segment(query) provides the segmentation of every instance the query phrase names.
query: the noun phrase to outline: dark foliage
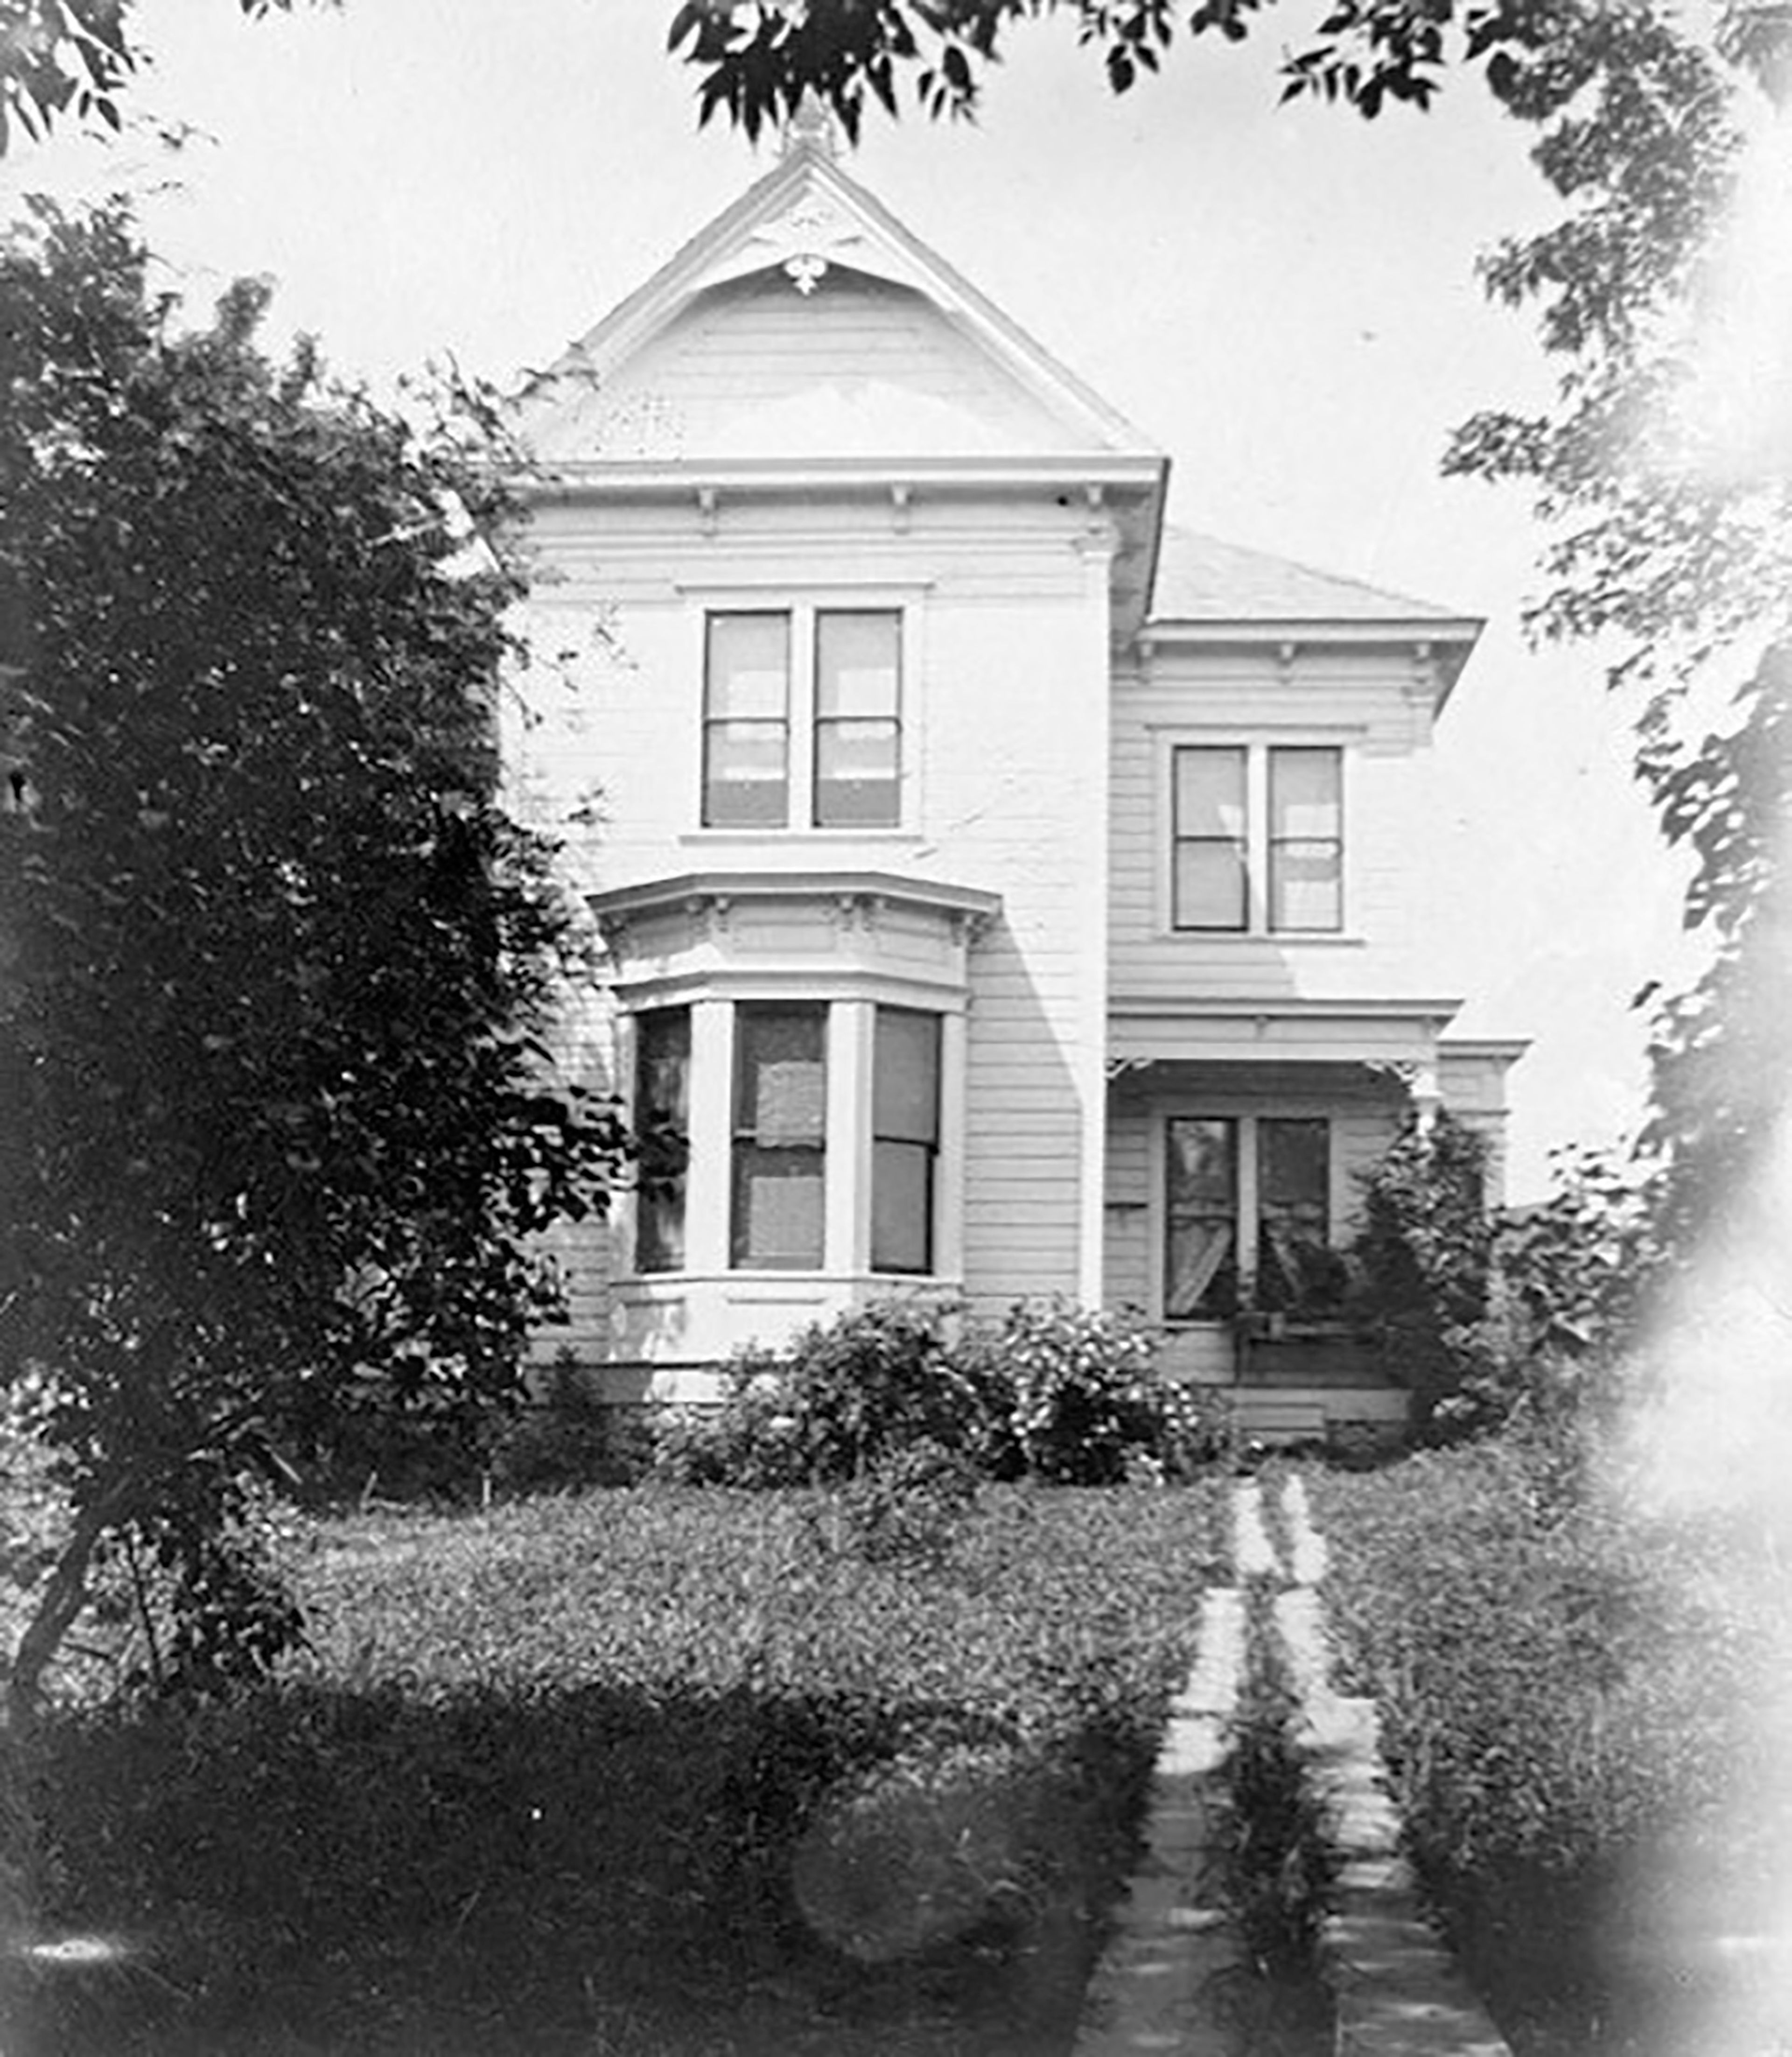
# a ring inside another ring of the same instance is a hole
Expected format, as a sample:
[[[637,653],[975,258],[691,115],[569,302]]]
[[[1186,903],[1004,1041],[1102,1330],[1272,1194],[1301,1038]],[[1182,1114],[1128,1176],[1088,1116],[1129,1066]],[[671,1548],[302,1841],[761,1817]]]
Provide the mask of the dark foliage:
[[[146,288],[146,257],[120,209],[73,221],[44,208],[0,249],[0,586],[8,596],[10,743],[18,803],[0,817],[0,899],[8,964],[0,1036],[8,1140],[0,1200],[0,1381],[29,1395],[30,1427],[57,1453],[73,1528],[14,1665],[22,1701],[79,1606],[92,1548],[122,1532],[180,1561],[182,1591],[217,1597],[241,1570],[216,1555],[251,1471],[282,1476],[362,1407],[476,1408],[513,1393],[524,1334],[556,1306],[556,1283],[531,1241],[550,1222],[599,1210],[627,1148],[611,1107],[555,1084],[540,1038],[577,944],[543,842],[510,820],[493,797],[493,702],[516,579],[500,555],[508,508],[469,418],[428,437],[327,382],[308,349],[277,367],[255,346],[263,289],[233,287],[208,331],[181,336]]]

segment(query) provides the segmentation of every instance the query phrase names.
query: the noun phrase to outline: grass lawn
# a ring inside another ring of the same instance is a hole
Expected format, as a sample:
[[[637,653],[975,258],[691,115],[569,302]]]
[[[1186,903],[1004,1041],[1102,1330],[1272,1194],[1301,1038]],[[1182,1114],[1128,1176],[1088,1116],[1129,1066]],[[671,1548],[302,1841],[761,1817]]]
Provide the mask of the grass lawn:
[[[136,2057],[516,2051],[648,2053],[1045,2053],[1067,2048],[1086,1973],[1122,1878],[1165,1702],[1189,1659],[1200,1596],[1224,1549],[1221,1486],[1151,1491],[985,1488],[971,1512],[936,1530],[864,1521],[836,1495],[647,1489],[520,1502],[477,1516],[374,1515],[301,1525],[291,1542],[315,1647],[272,1687],[227,1707],[67,1711],[50,1726],[37,1774],[40,1890],[46,1922],[125,1937],[138,1952],[105,1972],[36,1971],[14,1987],[0,2022],[6,2057]]]
[[[1770,1540],[1731,1520],[1651,1516],[1624,1492],[1565,1496],[1549,1452],[1508,1441],[1413,1459],[1376,1474],[1310,1474],[1309,1489],[1332,1556],[1327,1605],[1347,1655],[1351,1686],[1377,1698],[1414,1850],[1476,1980],[1520,2057],[1687,2057],[1786,2047],[1787,1960],[1766,1939],[1792,1908],[1786,1746],[1787,1597]]]

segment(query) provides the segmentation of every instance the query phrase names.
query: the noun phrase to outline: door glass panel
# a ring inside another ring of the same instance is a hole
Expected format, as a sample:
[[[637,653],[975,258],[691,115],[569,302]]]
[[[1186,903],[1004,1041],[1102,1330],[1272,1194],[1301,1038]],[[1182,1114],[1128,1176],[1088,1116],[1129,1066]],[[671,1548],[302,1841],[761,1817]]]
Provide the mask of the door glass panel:
[[[1166,1124],[1166,1169],[1167,1235],[1165,1290],[1165,1314],[1168,1318],[1217,1318],[1236,1310],[1237,1294],[1236,1168],[1237,1124],[1229,1118],[1177,1118]]]

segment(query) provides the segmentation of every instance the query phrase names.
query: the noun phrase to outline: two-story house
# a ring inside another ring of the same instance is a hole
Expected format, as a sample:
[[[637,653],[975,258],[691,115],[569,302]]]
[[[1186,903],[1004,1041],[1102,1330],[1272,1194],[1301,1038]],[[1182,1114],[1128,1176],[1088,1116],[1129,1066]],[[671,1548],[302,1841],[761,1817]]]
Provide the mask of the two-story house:
[[[580,1029],[589,1073],[689,1136],[686,1178],[565,1246],[574,1324],[546,1343],[592,1367],[615,1399],[702,1397],[729,1352],[891,1290],[956,1289],[986,1315],[1029,1295],[1141,1307],[1164,1327],[1168,1363],[1204,1380],[1244,1381],[1260,1428],[1398,1417],[1404,1398],[1347,1353],[1264,1338],[1290,1315],[1323,1314],[1355,1186],[1411,1104],[1448,1104],[1497,1132],[1513,1044],[1450,1042],[1458,1001],[1429,984],[1418,948],[1428,739],[1479,632],[1478,621],[1165,526],[1167,459],[844,173],[813,125],[799,124],[778,164],[532,384],[520,405],[539,566],[508,761],[519,803],[564,833],[608,951]]]

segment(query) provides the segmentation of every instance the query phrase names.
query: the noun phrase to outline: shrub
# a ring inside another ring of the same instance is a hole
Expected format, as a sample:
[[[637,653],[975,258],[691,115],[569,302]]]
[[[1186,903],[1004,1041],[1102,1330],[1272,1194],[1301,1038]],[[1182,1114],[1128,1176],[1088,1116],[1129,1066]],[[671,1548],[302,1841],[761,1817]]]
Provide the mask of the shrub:
[[[1225,1454],[1228,1431],[1218,1405],[1165,1379],[1155,1369],[1155,1338],[1141,1317],[1129,1312],[1094,1311],[1054,1302],[1019,1303],[983,1349],[994,1369],[987,1380],[1006,1384],[1005,1456],[1024,1475],[1058,1484],[1107,1484],[1155,1468],[1159,1476],[1182,1476]]]
[[[1480,1134],[1442,1111],[1428,1127],[1410,1116],[1400,1136],[1360,1179],[1362,1222],[1348,1255],[1357,1278],[1354,1310],[1377,1334],[1387,1369],[1414,1394],[1415,1426],[1431,1440],[1446,1440],[1486,1425],[1474,1397],[1485,1361],[1493,1224],[1486,1207],[1487,1142]]]
[[[548,1492],[635,1483],[651,1468],[656,1451],[654,1426],[645,1408],[606,1404],[568,1358],[553,1366],[540,1399],[518,1409],[491,1437],[487,1454],[488,1474],[494,1488],[508,1493]]]
[[[871,1471],[842,1489],[837,1509],[842,1536],[866,1562],[936,1567],[943,1562],[976,1499],[979,1480],[976,1468],[965,1454],[926,1439],[885,1454]]]
[[[1152,1334],[1137,1315],[1086,1311],[1057,1302],[1017,1303],[1002,1325],[947,1340],[947,1310],[937,1303],[884,1300],[808,1330],[783,1352],[742,1350],[726,1369],[726,1396],[718,1406],[672,1415],[661,1431],[656,1474],[671,1482],[761,1488],[835,1484],[867,1476],[904,1450],[951,1449],[969,1468],[988,1478],[1092,1484],[1182,1479],[1231,1454],[1232,1430],[1225,1400],[1178,1385],[1156,1373]]]

